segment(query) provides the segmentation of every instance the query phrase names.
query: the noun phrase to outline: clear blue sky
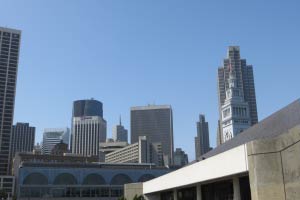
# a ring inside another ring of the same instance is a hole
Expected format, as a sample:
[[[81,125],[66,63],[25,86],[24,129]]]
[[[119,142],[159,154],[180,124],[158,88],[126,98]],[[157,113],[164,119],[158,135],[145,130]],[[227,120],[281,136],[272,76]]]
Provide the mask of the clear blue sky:
[[[71,126],[72,100],[91,98],[98,99],[104,103],[104,116],[108,123],[108,137],[110,137],[112,126],[116,124],[120,114],[126,128],[130,129],[130,107],[152,103],[172,105],[174,116],[174,129],[175,147],[182,147],[190,156],[191,161],[194,157],[194,137],[196,133],[196,123],[199,113],[204,113],[209,123],[211,145],[215,146],[218,113],[217,104],[217,67],[221,65],[229,45],[239,45],[241,49],[241,56],[254,66],[255,80],[259,118],[260,120],[299,97],[300,53],[300,1],[262,0],[245,1],[235,0],[218,1],[174,0],[68,0],[64,1],[58,0],[45,1],[35,0],[1,0],[0,25],[22,30],[22,42],[18,76],[14,122],[28,122],[37,127],[36,142],[41,141],[43,128]]]

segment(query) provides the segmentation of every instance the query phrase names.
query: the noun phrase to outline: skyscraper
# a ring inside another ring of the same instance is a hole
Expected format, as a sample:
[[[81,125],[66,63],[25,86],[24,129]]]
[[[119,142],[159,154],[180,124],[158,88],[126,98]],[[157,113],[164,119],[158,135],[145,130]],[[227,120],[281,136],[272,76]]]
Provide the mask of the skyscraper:
[[[29,126],[29,123],[17,123],[15,126],[14,124],[12,128],[11,143],[10,147],[11,149],[11,159],[13,159],[15,155],[16,152],[33,152],[35,137],[35,127],[33,127]]]
[[[209,137],[209,129],[208,122],[205,121],[205,116],[201,114],[199,117],[199,122],[197,122],[197,137],[195,137],[195,153],[196,159],[200,157],[202,155],[206,153],[210,150]]]
[[[44,130],[43,137],[42,150],[42,154],[51,154],[51,152],[55,145],[60,143],[62,141],[67,144],[69,144],[70,132],[69,128],[48,128]]]
[[[8,175],[10,172],[10,139],[12,127],[14,110],[15,99],[16,85],[18,65],[20,44],[21,36],[21,31],[7,28],[0,27],[0,175]]]
[[[113,140],[119,142],[128,142],[128,133],[127,128],[126,130],[122,124],[121,119],[120,117],[120,120],[119,125],[117,125],[113,127],[113,131],[112,136],[113,136]]]
[[[225,119],[222,113],[227,100],[228,105],[228,99],[232,98],[234,104],[234,99],[238,99],[238,104],[243,102],[249,106],[243,106],[237,109],[239,113],[241,108],[243,112],[245,112],[244,108],[246,109],[249,115],[249,119],[248,122],[250,127],[258,122],[257,108],[256,101],[255,89],[253,72],[253,68],[251,65],[247,65],[246,60],[240,58],[240,48],[237,46],[230,46],[228,49],[228,53],[227,57],[224,61],[223,66],[218,68],[218,89],[219,111],[218,136],[217,144],[220,144],[224,142],[224,130],[228,123],[232,123],[234,127],[235,122],[239,121],[245,124],[247,120],[243,119],[235,119],[231,118],[231,120]],[[236,114],[232,112],[237,110],[230,109],[226,111],[226,114]],[[229,91],[235,92],[235,94],[226,94],[231,92]],[[241,130],[241,128],[237,128],[239,133]],[[232,104],[232,108],[234,107]],[[237,116],[233,117],[236,118]]]
[[[147,137],[151,143],[162,143],[162,149],[165,165],[173,165],[173,145],[174,147],[173,140],[173,121],[172,110],[171,106],[167,105],[150,105],[146,106],[132,107],[131,110],[131,144],[138,142],[139,136],[147,136]]]
[[[93,99],[89,100],[83,100],[75,101],[73,105],[72,129],[72,133],[71,137],[72,143],[71,149],[73,154],[85,156],[98,156],[100,148],[99,143],[106,141],[106,122],[103,118],[103,111],[102,106],[103,106],[101,102]]]

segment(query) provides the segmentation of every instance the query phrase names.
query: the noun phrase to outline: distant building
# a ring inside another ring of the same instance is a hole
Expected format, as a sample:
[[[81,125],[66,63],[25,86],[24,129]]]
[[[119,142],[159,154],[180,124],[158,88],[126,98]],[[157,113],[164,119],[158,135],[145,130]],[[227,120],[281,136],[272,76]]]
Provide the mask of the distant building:
[[[231,139],[242,132],[247,129],[251,126],[251,121],[250,116],[249,105],[248,103],[244,101],[243,94],[242,90],[238,87],[237,86],[236,74],[234,70],[232,68],[229,73],[230,73],[230,76],[228,82],[228,87],[226,90],[226,98],[224,103],[222,107],[222,131],[223,141],[225,142]]]
[[[17,123],[15,126],[14,124],[12,128],[11,143],[10,147],[11,149],[11,159],[13,159],[15,155],[16,152],[32,152],[34,147],[35,135],[35,127],[33,127],[29,126],[29,123]]]
[[[83,100],[75,101],[73,105],[72,131],[71,139],[72,141],[71,149],[72,153],[83,156],[99,156],[99,143],[106,141],[106,126],[107,126],[106,122],[103,118],[103,110],[102,106],[103,106],[101,102],[93,99],[89,100]]]
[[[176,148],[176,149],[174,153],[174,166],[176,166],[180,167],[184,166],[188,164],[188,155],[180,148]]]
[[[107,155],[107,154],[123,148],[129,145],[127,142],[115,142],[112,138],[112,142],[111,140],[107,140],[106,142],[102,143],[100,143],[100,147],[99,151],[100,151],[99,153],[100,161],[103,162],[105,161],[105,155]]]
[[[52,155],[64,155],[65,153],[69,153],[68,146],[68,144],[67,144],[62,141],[61,142],[55,145],[51,152]]]
[[[39,155],[27,154],[17,154],[16,157],[17,162],[14,165],[14,175],[16,178],[16,182],[17,200],[40,199],[50,199],[54,200],[71,199],[104,199],[117,200],[124,195],[124,185],[128,183],[144,182],[173,171],[164,167],[158,167],[152,164],[121,164],[99,163],[91,157],[69,156]]]
[[[67,144],[69,144],[70,132],[69,128],[48,128],[44,130],[43,137],[42,150],[42,154],[51,154],[51,152],[55,145],[61,142],[62,141]]]
[[[19,56],[20,45],[21,35],[21,31],[13,29],[0,27],[0,75],[1,79],[0,84],[0,175],[9,175],[11,170],[10,161],[10,150],[9,152],[10,145],[13,117],[15,100],[17,76]]]
[[[133,144],[139,141],[139,136],[147,136],[147,140],[151,143],[162,143],[162,149],[164,160],[164,165],[172,165],[173,161],[173,155],[174,151],[173,146],[174,146],[173,141],[173,119],[172,110],[171,106],[167,105],[147,105],[149,106],[131,107],[131,143]]]
[[[39,155],[42,154],[42,147],[38,142],[35,146],[34,144],[33,154]]]
[[[199,118],[199,122],[197,122],[197,137],[195,137],[195,153],[196,159],[200,157],[202,155],[206,153],[210,150],[209,137],[209,127],[208,122],[205,121],[205,117],[204,115],[200,115]]]
[[[86,100],[80,100],[74,101],[73,106],[73,117],[77,117],[92,116],[96,116],[103,117],[103,104],[99,101],[93,99],[90,99]]]
[[[112,152],[105,155],[105,162],[110,163],[153,163],[157,165],[158,166],[162,166],[163,164],[163,158],[161,149],[161,144],[159,145],[155,144],[153,145],[148,141],[146,136],[140,136],[138,142]]]
[[[217,139],[217,145],[221,144],[242,131],[258,122],[257,106],[256,101],[255,87],[254,80],[253,69],[252,65],[247,65],[246,60],[240,58],[240,48],[237,46],[230,46],[228,49],[228,53],[227,57],[224,61],[223,66],[218,68],[218,89],[219,111],[219,117]],[[230,92],[234,92],[233,94],[229,94]],[[233,117],[228,117],[230,115]],[[228,127],[232,126],[232,128]]]
[[[121,142],[128,142],[128,130],[123,127],[125,126],[122,126],[121,117],[120,120],[119,125],[114,126],[113,129],[113,133],[112,133],[114,141]]]

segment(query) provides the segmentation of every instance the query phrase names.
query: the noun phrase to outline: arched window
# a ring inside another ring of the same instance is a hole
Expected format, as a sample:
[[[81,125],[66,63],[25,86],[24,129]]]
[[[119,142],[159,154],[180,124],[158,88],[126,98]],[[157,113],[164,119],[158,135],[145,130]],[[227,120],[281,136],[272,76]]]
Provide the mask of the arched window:
[[[155,178],[155,176],[151,174],[146,174],[142,175],[139,179],[138,182],[145,182],[150,180],[154,178]]]
[[[53,184],[56,185],[75,185],[77,184],[77,180],[76,179],[72,174],[66,173],[61,173],[63,174],[59,174],[55,179]]]
[[[128,183],[132,183],[132,181],[130,177],[124,174],[118,174],[114,176],[111,181],[111,185],[123,185]]]
[[[87,175],[84,179],[82,184],[85,185],[105,185],[106,183],[104,179],[101,175],[97,174],[91,174]]]
[[[29,174],[24,180],[23,183],[25,185],[47,185],[48,183],[48,178],[44,175],[40,173],[33,173]]]

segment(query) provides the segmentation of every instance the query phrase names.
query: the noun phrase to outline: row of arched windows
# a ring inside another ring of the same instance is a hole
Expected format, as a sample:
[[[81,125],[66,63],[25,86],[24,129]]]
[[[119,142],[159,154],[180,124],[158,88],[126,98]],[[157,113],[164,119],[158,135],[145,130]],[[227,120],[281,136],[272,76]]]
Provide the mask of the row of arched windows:
[[[48,179],[46,176],[40,173],[32,173],[25,178],[23,182],[24,185],[47,185],[49,184]],[[71,174],[67,173],[62,173],[57,176],[54,180],[53,185],[77,185],[78,183],[77,179]],[[88,174],[84,179],[82,183],[82,185],[106,185],[108,184],[102,176],[98,174]],[[116,174],[111,180],[110,185],[122,185],[133,182],[131,178],[127,175],[123,174]],[[152,179],[156,177],[150,174],[144,174],[139,178],[138,182],[144,182]]]

